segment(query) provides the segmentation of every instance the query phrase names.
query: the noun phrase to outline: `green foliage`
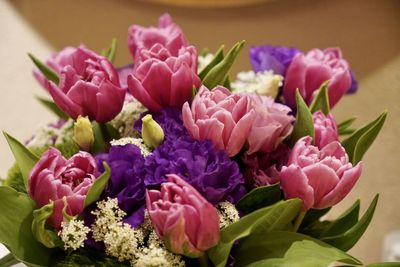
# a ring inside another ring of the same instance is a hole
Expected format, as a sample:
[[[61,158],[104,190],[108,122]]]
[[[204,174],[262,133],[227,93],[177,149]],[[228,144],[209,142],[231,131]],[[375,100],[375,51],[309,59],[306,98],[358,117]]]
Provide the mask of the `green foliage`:
[[[279,183],[274,185],[264,186],[258,187],[252,190],[240,199],[235,207],[246,214],[250,213],[258,209],[274,204],[280,200],[281,200],[282,196]]]
[[[243,48],[245,42],[241,40],[241,42],[236,43],[223,59],[210,69],[203,79],[202,80],[203,84],[208,88],[211,89],[218,85],[223,85],[225,82],[227,78],[228,72],[232,66],[241,49]]]
[[[303,229],[313,225],[314,224],[319,222],[319,219],[330,211],[331,207],[327,207],[329,208],[321,209],[312,209],[308,210],[306,214],[303,219],[300,229]]]
[[[26,194],[18,192],[10,187],[0,186],[0,243],[3,243],[13,254],[16,259],[32,266],[48,266],[50,251],[40,243],[36,241],[32,233],[31,228],[33,220],[33,211],[35,208],[35,203]]]
[[[351,134],[356,130],[349,127],[353,124],[352,123],[357,119],[356,117],[352,117],[342,122],[337,125],[338,129],[339,136],[340,135],[346,135]]]
[[[36,239],[38,241],[44,245],[49,248],[57,247],[62,245],[62,242],[56,233],[52,230],[46,228],[46,222],[48,218],[52,215],[54,207],[54,202],[52,202],[39,209],[33,211],[32,232]]]
[[[19,192],[26,193],[27,191],[25,187],[24,181],[20,170],[17,163],[14,163],[10,169],[9,169],[6,177],[3,183],[3,185],[8,186],[14,189]]]
[[[91,153],[96,154],[104,151],[106,147],[105,138],[102,131],[100,124],[95,121],[92,121],[92,128],[94,136],[94,142],[91,148]]]
[[[319,89],[317,94],[314,98],[310,106],[310,110],[312,114],[320,110],[321,111],[326,115],[329,114],[330,110],[329,99],[327,87],[328,87],[329,81],[323,82]]]
[[[111,174],[110,169],[106,162],[103,162],[103,164],[105,171],[102,175],[97,178],[89,190],[86,197],[85,202],[85,207],[87,207],[91,204],[93,203],[100,198],[101,194],[106,186],[110,177]]]
[[[400,262],[382,262],[380,263],[376,263],[370,264],[364,267],[400,267]]]
[[[349,158],[353,164],[358,163],[362,158],[365,153],[369,148],[379,133],[385,121],[387,115],[387,111],[384,111],[379,117],[370,123],[362,127],[357,130],[346,139],[342,143],[342,144],[349,156]]]
[[[36,99],[45,107],[53,113],[58,117],[60,118],[67,119],[70,117],[65,113],[52,101],[48,99],[43,98],[38,96],[36,96]]]
[[[273,232],[261,234],[254,234],[242,240],[234,251],[236,266],[266,266],[283,267],[288,266],[311,267],[328,266],[334,262],[340,262],[347,266],[362,265],[360,261],[342,251],[316,239],[298,233],[281,231],[273,231]]]
[[[203,80],[208,73],[209,73],[211,69],[217,65],[218,63],[222,61],[224,57],[224,53],[223,52],[224,46],[222,45],[217,51],[214,56],[213,60],[202,70],[199,74],[200,79]]]
[[[228,226],[221,230],[219,243],[215,246],[207,251],[209,257],[216,267],[221,267],[225,266],[230,252],[233,245],[236,240],[252,235],[261,235],[273,231],[284,230],[291,226],[291,221],[296,218],[300,210],[302,203],[302,201],[298,199],[289,199],[291,200],[281,201],[271,206],[257,210],[243,217],[238,221]]]
[[[110,62],[114,62],[117,46],[117,39],[115,38],[113,38],[111,44],[111,45],[108,49],[102,50],[101,55],[107,58]]]
[[[28,54],[29,58],[31,59],[34,64],[39,70],[48,80],[53,81],[57,86],[59,83],[59,78],[57,73],[45,64],[38,59],[33,55],[29,53]]]

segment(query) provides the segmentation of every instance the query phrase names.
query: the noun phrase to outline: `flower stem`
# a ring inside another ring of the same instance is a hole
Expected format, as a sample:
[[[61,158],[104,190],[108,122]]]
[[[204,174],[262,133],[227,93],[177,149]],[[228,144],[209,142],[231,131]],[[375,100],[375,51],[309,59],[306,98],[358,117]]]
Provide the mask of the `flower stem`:
[[[306,213],[305,211],[301,211],[297,218],[296,219],[295,224],[294,222],[293,230],[291,231],[296,232],[297,232],[304,218]]]
[[[198,258],[200,266],[203,267],[207,267],[211,266],[209,264],[209,260],[206,254],[207,253],[204,253]]]

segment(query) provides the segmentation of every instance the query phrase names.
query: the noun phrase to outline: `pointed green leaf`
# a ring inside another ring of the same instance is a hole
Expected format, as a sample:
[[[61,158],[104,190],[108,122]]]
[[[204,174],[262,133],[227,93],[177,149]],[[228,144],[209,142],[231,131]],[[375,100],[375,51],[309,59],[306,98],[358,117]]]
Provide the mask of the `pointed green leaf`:
[[[281,200],[281,192],[279,184],[273,184],[275,185],[257,187],[248,193],[240,199],[235,207],[246,214],[250,213],[258,209],[263,208],[276,203]]]
[[[28,55],[32,61],[39,70],[48,80],[53,81],[57,86],[59,83],[59,78],[57,73],[45,64],[38,59],[33,55],[29,53],[28,54]]]
[[[219,243],[215,246],[207,251],[208,256],[216,267],[222,267],[226,265],[231,249],[235,241],[253,234],[264,234],[273,231],[282,230],[286,229],[291,222],[298,214],[302,205],[302,201],[298,199],[289,199],[291,200],[281,201],[271,206],[257,210],[243,217],[238,221],[222,229],[220,235],[221,235]]]
[[[62,245],[62,242],[56,233],[52,230],[46,228],[46,222],[48,218],[52,215],[54,207],[54,202],[52,202],[39,209],[33,211],[32,232],[36,239],[38,241],[44,245],[49,248],[57,247]]]
[[[362,217],[358,222],[345,232],[341,234],[333,236],[323,237],[320,239],[323,241],[344,251],[351,249],[357,242],[361,237],[367,228],[372,218],[378,201],[379,195],[377,194],[371,203],[369,207]]]
[[[358,222],[360,207],[360,202],[358,199],[354,204],[335,220],[331,222],[330,223],[321,234],[320,238],[321,237],[332,236],[340,235],[348,230]]]
[[[94,142],[91,148],[91,152],[94,154],[96,154],[100,152],[104,152],[106,147],[105,137],[103,135],[101,127],[96,121],[92,121],[92,128],[94,136]]]
[[[89,190],[86,197],[84,206],[87,207],[99,199],[103,191],[107,184],[111,174],[110,169],[107,163],[103,162],[104,169],[105,169],[104,173],[97,178]]]
[[[33,200],[31,200],[25,193],[20,193],[9,187],[0,186],[0,243],[3,243],[13,254],[16,259],[28,264],[30,266],[48,266],[50,255],[50,250],[34,239],[31,229],[33,218],[33,211],[36,206]]]
[[[329,208],[321,209],[312,209],[308,210],[304,218],[300,227],[300,229],[306,228],[316,222],[318,222],[319,219],[326,214],[331,210],[331,207],[327,207]]]
[[[342,130],[344,130],[351,126],[353,123],[357,118],[356,117],[352,117],[342,122],[337,125],[339,131]]]
[[[342,144],[348,154],[351,161],[354,164],[358,163],[362,158],[365,153],[371,145],[379,133],[385,121],[387,115],[387,111],[384,111],[379,117],[370,123],[361,128],[356,131],[350,136],[342,142]]]
[[[226,78],[229,70],[232,66],[241,49],[243,48],[245,42],[241,41],[234,45],[223,60],[221,61],[216,65],[207,73],[202,81],[205,86],[210,89],[211,89],[218,85],[223,85]]]
[[[217,51],[215,54],[213,59],[212,60],[199,74],[200,79],[203,80],[205,76],[209,73],[210,70],[214,67],[220,62],[222,61],[224,57],[224,53],[223,52],[224,46],[222,45]]]
[[[38,161],[38,157],[34,154],[27,148],[17,140],[13,137],[9,135],[5,132],[3,132],[4,135],[14,156],[17,163],[21,172],[22,176],[24,180],[25,187],[27,190],[28,186],[28,178],[31,170],[37,162]]]
[[[117,39],[115,38],[113,38],[112,41],[110,48],[102,52],[103,56],[107,57],[110,62],[114,62],[117,46]]]
[[[60,118],[67,119],[70,117],[64,113],[54,102],[48,99],[43,98],[38,96],[36,96],[36,99],[44,106],[51,111],[57,116]]]
[[[231,91],[231,83],[229,77],[230,76],[227,76],[223,84],[223,86]]]
[[[290,266],[329,266],[333,263],[338,262],[342,263],[347,266],[362,265],[360,261],[344,252],[321,241],[298,233],[282,231],[276,231],[261,235],[254,234],[240,241],[238,247],[234,249],[235,266],[263,266],[285,267]]]
[[[317,94],[314,98],[310,106],[310,110],[312,114],[320,110],[321,111],[326,115],[329,114],[330,110],[329,102],[328,89],[329,80],[321,84]]]
[[[296,94],[297,110],[296,119],[293,130],[292,134],[289,136],[288,140],[291,145],[294,145],[298,139],[299,140],[302,137],[307,136],[311,136],[314,140],[314,127],[312,115],[307,105],[300,94],[299,90],[296,90]]]

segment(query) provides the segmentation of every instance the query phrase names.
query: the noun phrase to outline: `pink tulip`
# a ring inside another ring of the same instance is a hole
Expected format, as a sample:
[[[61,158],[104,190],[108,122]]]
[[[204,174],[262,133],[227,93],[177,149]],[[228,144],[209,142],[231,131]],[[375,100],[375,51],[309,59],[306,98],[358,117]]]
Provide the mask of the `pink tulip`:
[[[126,91],[120,87],[118,75],[112,64],[104,57],[98,55],[94,52],[81,46],[74,51],[70,56],[70,64],[63,67],[60,73],[60,81],[58,86],[51,81],[45,81],[45,84],[57,106],[75,120],[79,115],[83,116],[87,116],[91,119],[101,123],[106,122],[111,120],[121,111]]]
[[[146,28],[138,25],[133,25],[129,27],[128,34],[128,45],[132,55],[134,59],[135,59],[138,52],[143,48],[147,50],[151,49],[157,43],[162,45],[169,51],[172,56],[178,56],[180,49],[189,45],[187,40],[179,26],[173,23],[172,19],[169,14],[163,14],[159,19],[159,26]]]
[[[216,87],[210,91],[203,86],[196,95],[190,108],[189,103],[185,103],[183,107],[183,121],[186,128],[193,138],[200,140],[211,140],[216,148],[226,150],[230,157],[238,154],[243,147],[248,146],[247,154],[251,154],[259,151],[266,152],[270,152],[274,150],[286,136],[290,134],[292,127],[293,117],[287,114],[291,110],[280,104],[274,103],[273,99],[265,96],[258,96],[254,94],[231,94],[229,90],[221,86]]]
[[[290,153],[287,166],[282,167],[280,174],[280,183],[286,199],[295,198],[299,198],[303,200],[303,212],[311,208],[320,209],[326,208],[334,205],[341,201],[351,190],[361,174],[361,162],[353,167],[344,149],[338,141],[333,141],[321,149],[312,145],[312,137],[307,136],[298,140]]]
[[[332,108],[348,90],[352,86],[352,81],[349,66],[346,60],[342,58],[342,54],[340,48],[328,48],[324,50],[313,49],[306,54],[300,53],[296,54],[288,68],[286,73],[283,92],[286,103],[292,107],[296,107],[295,95],[296,89],[299,89],[300,93],[305,100],[307,104],[310,104],[321,84],[329,79],[328,91],[330,104]]]
[[[154,190],[147,191],[146,196],[146,203],[150,218],[157,234],[164,242],[168,249],[177,254],[182,254],[189,257],[199,257],[208,249],[217,244],[219,240],[219,217],[216,208],[211,204],[195,189],[178,176],[171,173],[168,177],[168,182],[162,183],[160,191]]]
[[[325,115],[325,114],[320,111],[313,113],[314,128],[315,130],[315,138],[314,140],[317,147],[322,148],[328,144],[334,141],[339,141],[339,138],[337,126],[334,118],[332,114]]]
[[[49,148],[42,156],[38,162],[33,168],[28,179],[28,192],[31,198],[35,201],[38,208],[48,204],[52,201],[54,205],[53,213],[48,220],[48,224],[59,230],[63,219],[62,211],[65,205],[63,198],[66,200],[66,213],[72,216],[78,215],[83,211],[85,198],[88,191],[99,174],[95,161],[89,153],[84,152],[80,152],[76,154],[67,161],[56,148]]]
[[[128,87],[131,94],[147,108],[153,112],[158,112],[167,107],[174,107],[181,108],[184,102],[192,99],[193,87],[200,87],[200,80],[197,74],[197,53],[195,48],[190,46],[179,50],[178,56],[172,56],[168,50],[160,44],[156,44],[149,50],[141,49],[138,55],[133,75],[128,75]]]

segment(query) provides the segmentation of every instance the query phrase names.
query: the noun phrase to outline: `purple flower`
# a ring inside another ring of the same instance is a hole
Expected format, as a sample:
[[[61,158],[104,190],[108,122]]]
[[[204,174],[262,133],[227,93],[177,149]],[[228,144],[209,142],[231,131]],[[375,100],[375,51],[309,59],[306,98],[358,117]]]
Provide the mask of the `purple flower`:
[[[351,86],[346,93],[349,94],[353,94],[357,92],[358,88],[358,81],[356,80],[355,73],[352,71],[350,71],[351,79]]]
[[[227,200],[234,203],[242,197],[245,193],[243,177],[236,162],[232,161],[224,150],[215,150],[211,141],[197,141],[187,136],[174,140],[167,140],[145,159],[145,164],[144,168],[146,172],[145,184],[149,186],[159,185],[166,180],[165,176],[172,173],[179,175],[187,182],[194,187],[209,201],[214,204]]]
[[[287,68],[291,62],[294,55],[300,52],[297,48],[288,47],[282,46],[278,46],[265,45],[261,46],[255,47],[250,48],[250,60],[253,67],[254,71],[258,72],[266,70],[273,70],[274,73],[277,74],[285,75]]]

